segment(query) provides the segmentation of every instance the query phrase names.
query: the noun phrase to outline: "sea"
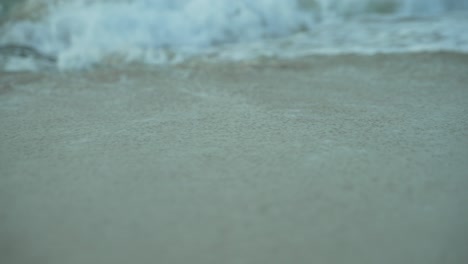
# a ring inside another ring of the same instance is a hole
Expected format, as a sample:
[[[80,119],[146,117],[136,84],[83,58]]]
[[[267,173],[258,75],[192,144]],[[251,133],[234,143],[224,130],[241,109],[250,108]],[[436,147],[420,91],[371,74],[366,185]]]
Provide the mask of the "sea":
[[[394,53],[440,52],[468,53],[468,0],[235,0],[21,0],[1,0],[0,5],[0,71],[30,71],[53,70],[64,71],[90,69],[101,66],[118,67],[133,64],[156,65],[163,66],[198,61],[208,62],[257,60],[267,58],[286,59],[319,54],[333,55],[340,54],[359,54],[368,55]]]

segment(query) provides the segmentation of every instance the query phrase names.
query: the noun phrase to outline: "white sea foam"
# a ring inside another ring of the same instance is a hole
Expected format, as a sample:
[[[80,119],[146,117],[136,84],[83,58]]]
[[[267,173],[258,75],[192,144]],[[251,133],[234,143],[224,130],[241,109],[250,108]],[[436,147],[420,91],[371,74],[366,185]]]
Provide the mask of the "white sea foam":
[[[242,0],[235,1],[227,0],[220,1],[198,0],[137,0],[133,1],[69,1],[49,6],[47,14],[38,21],[20,21],[8,26],[2,38],[2,42],[19,43],[33,46],[42,52],[57,56],[59,67],[79,67],[99,61],[107,56],[114,54],[124,55],[126,59],[157,57],[163,58],[161,50],[172,50],[189,54],[195,53],[201,50],[221,43],[247,41],[268,37],[281,36],[310,25],[310,21],[305,12],[300,12],[295,1],[260,0],[256,1]]]
[[[81,0],[29,0],[15,5],[9,4],[2,8],[10,11],[0,33],[0,44],[14,44],[31,47],[47,57],[57,58],[55,62],[60,69],[80,68],[99,63],[110,63],[136,61],[161,64],[179,62],[195,56],[206,56],[233,60],[264,56],[298,56],[316,53],[329,53],[356,52],[361,53],[447,50],[467,52],[468,48],[468,17],[464,11],[453,14],[453,10],[468,10],[468,0],[255,0],[103,0],[99,1]]]

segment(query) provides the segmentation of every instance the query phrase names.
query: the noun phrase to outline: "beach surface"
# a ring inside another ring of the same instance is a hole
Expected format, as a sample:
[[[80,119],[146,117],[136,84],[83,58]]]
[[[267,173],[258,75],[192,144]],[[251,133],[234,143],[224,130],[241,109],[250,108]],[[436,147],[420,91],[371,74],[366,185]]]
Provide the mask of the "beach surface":
[[[177,66],[156,67],[136,65],[71,72],[0,72],[0,263],[68,264],[141,263],[247,263],[466,264],[468,258],[468,55],[453,53],[421,53],[417,54],[314,56],[290,60],[262,59],[236,63],[206,63],[194,61]]]

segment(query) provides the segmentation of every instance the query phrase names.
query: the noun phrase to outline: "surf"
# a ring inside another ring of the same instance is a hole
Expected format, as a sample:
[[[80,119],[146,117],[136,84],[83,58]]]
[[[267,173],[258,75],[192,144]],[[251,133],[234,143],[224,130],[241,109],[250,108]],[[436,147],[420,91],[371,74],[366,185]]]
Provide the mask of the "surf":
[[[0,56],[25,58],[53,63],[59,69],[81,69],[104,63],[122,63],[136,62],[167,65],[201,57],[234,60],[267,56],[291,57],[315,53],[349,53],[402,52],[444,50],[465,52],[468,48],[468,39],[463,33],[468,21],[466,13],[456,16],[450,14],[468,10],[468,0],[282,0],[235,1],[225,0],[106,0],[100,1],[78,0],[25,0],[3,2],[0,32]]]

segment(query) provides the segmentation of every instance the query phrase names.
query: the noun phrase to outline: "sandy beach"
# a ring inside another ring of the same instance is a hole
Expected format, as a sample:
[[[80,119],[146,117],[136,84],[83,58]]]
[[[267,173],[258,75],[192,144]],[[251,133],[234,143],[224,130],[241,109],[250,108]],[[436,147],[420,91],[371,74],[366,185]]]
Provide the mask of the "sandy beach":
[[[80,72],[0,73],[0,263],[51,264],[157,263],[226,264],[248,263],[465,264],[468,258],[468,55],[453,53],[422,53],[416,54],[361,56],[354,55],[315,56],[291,60],[262,59],[236,63],[188,63],[178,66],[155,67],[138,65],[122,68],[104,68]]]

